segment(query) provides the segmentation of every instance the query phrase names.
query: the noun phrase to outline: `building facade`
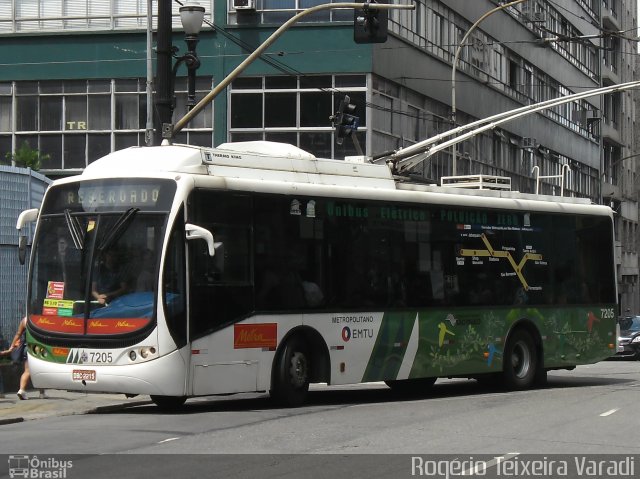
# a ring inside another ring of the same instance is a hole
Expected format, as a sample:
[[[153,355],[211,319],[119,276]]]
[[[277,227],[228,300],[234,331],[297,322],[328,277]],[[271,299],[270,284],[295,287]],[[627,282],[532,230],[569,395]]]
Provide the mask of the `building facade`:
[[[342,158],[357,152],[349,137],[339,146],[329,118],[346,94],[356,106],[360,122],[357,138],[368,156],[401,148],[452,128],[453,87],[451,77],[455,52],[460,47],[455,79],[456,124],[464,124],[521,106],[637,78],[635,55],[636,0],[527,0],[486,17],[461,46],[463,37],[480,17],[503,3],[487,0],[417,0],[415,11],[389,12],[389,40],[382,44],[354,44],[352,10],[334,10],[316,13],[288,31],[181,132],[176,141],[206,146],[232,141],[264,139],[292,143],[320,157]],[[13,151],[25,142],[51,156],[41,171],[50,177],[79,173],[91,161],[112,150],[149,142],[148,84],[147,15],[149,0],[0,0],[0,122],[0,152]],[[563,186],[558,178],[541,181],[540,192],[587,197],[611,205],[616,210],[617,268],[621,309],[640,314],[637,247],[638,217],[635,135],[635,96],[630,92],[587,98],[514,121],[465,141],[456,150],[456,173],[510,176],[513,188],[527,193],[536,191],[536,176],[563,176]],[[197,50],[202,64],[198,71],[197,96],[201,97],[230,72],[278,26],[301,9],[324,2],[317,0],[249,0],[250,9],[235,9],[233,1],[200,0],[207,13]],[[414,168],[414,175],[431,182],[453,173],[452,151],[442,151]],[[186,111],[185,68],[177,71],[175,120]],[[183,53],[185,49],[175,3],[173,44]]]

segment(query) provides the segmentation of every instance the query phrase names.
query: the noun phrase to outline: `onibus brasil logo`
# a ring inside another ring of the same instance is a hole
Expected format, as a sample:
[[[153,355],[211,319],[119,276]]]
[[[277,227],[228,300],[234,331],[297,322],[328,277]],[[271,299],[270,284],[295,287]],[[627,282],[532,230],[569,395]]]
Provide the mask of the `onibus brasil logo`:
[[[38,458],[38,456],[20,455],[9,455],[8,461],[9,473],[10,478],[17,478],[60,479],[67,478],[67,470],[73,467],[71,460],[63,460],[49,457],[47,458]]]

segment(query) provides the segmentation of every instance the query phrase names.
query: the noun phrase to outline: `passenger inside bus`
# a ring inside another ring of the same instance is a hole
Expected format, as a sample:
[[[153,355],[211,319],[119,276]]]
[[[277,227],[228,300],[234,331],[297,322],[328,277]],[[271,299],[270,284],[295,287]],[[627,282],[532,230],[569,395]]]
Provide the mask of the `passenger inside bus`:
[[[258,269],[261,273],[256,288],[256,307],[260,310],[277,310],[282,309],[291,310],[320,307],[324,302],[324,295],[319,285],[307,277],[307,250],[304,244],[300,243],[289,246],[286,250],[265,260],[265,263],[258,265]]]
[[[103,260],[99,265],[92,286],[92,297],[102,305],[106,305],[115,298],[127,292],[128,288],[128,284],[125,272],[120,262],[116,251],[112,249],[105,251],[103,256]]]

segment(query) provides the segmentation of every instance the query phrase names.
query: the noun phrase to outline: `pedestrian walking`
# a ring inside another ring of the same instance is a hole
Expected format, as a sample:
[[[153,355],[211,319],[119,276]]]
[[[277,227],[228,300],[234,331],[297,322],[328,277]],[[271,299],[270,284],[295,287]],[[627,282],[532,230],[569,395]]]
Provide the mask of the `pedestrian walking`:
[[[11,354],[13,362],[18,364],[23,363],[24,365],[24,370],[20,378],[19,389],[17,395],[20,400],[27,400],[28,398],[26,391],[30,378],[30,372],[28,362],[28,357],[26,347],[26,323],[27,319],[25,315],[21,320],[16,334],[12,342],[9,350]],[[44,389],[40,389],[39,399],[45,399],[48,397],[45,393]]]

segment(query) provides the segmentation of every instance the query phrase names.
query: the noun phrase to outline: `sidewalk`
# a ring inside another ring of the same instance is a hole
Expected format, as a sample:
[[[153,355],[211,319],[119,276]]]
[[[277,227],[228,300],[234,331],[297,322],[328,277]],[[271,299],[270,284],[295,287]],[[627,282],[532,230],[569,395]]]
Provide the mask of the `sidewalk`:
[[[20,400],[14,392],[5,394],[5,398],[0,398],[0,425],[8,424],[30,420],[56,416],[62,416],[103,412],[141,405],[151,404],[150,397],[143,395],[128,399],[124,394],[105,394],[74,392],[58,390],[45,390],[49,399],[38,399],[39,390],[29,390],[28,394],[29,400]]]

